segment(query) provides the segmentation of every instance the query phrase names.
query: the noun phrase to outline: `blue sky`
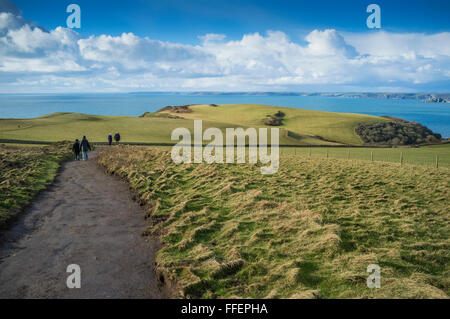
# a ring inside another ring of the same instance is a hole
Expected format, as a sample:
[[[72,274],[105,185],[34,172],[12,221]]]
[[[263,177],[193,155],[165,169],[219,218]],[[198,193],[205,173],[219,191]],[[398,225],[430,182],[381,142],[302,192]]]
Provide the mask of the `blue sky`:
[[[199,1],[101,0],[0,0],[0,92],[130,91],[205,90],[233,91],[237,90],[296,91],[450,91],[450,0],[411,1],[399,0],[361,0],[271,1],[203,0]],[[74,2],[81,7],[81,29],[67,29],[66,24],[66,6]],[[381,8],[381,29],[367,29],[366,6],[376,2]]]
[[[450,0],[440,0],[417,1],[411,0],[323,0],[311,1],[261,0],[257,1],[233,0],[220,1],[216,0],[161,0],[157,1],[147,0],[41,0],[17,0],[13,2],[22,10],[24,18],[51,29],[65,25],[67,14],[64,9],[71,3],[79,4],[82,10],[82,28],[78,31],[84,36],[104,34],[119,35],[124,32],[132,32],[139,36],[146,36],[167,41],[186,43],[198,43],[197,35],[205,33],[224,33],[231,39],[239,39],[243,34],[271,30],[282,30],[292,37],[305,35],[314,29],[325,29],[330,28],[352,32],[366,32],[367,6],[372,3],[380,5],[382,12],[382,26],[385,31],[396,32],[423,32],[432,33],[450,30]]]

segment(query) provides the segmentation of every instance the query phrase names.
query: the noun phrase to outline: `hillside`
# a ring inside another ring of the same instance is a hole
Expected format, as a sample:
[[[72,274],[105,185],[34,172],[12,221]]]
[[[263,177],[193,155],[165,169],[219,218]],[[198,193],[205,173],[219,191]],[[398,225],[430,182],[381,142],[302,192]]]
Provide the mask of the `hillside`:
[[[190,112],[171,113],[170,108],[158,113],[147,113],[140,117],[124,116],[103,116],[72,113],[55,113],[32,119],[0,119],[0,139],[49,141],[70,140],[85,135],[93,142],[105,142],[108,133],[120,132],[123,142],[172,143],[170,136],[173,129],[180,127],[193,128],[193,119],[203,119],[203,128],[216,127],[223,130],[228,127],[271,127],[263,123],[264,119],[275,114],[281,110],[285,115],[282,121],[280,136],[280,144],[295,145],[305,145],[362,144],[361,138],[355,133],[355,127],[360,123],[384,122],[388,120],[378,117],[366,115],[342,113],[336,113],[260,105],[239,104],[237,105],[220,105],[216,106],[200,105],[189,106]]]
[[[184,118],[210,120],[220,119],[221,121],[245,127],[262,127],[260,126],[271,127],[263,124],[263,120],[268,116],[275,115],[278,111],[282,111],[285,115],[283,119],[283,125],[279,127],[290,131],[300,136],[295,144],[310,144],[315,145],[330,144],[317,137],[330,141],[334,141],[339,143],[361,145],[362,141],[353,129],[360,123],[386,122],[387,120],[383,118],[374,116],[348,113],[339,113],[319,111],[262,105],[246,104],[237,104],[233,105],[194,105],[188,107],[193,111],[190,113],[176,113]],[[163,111],[164,114],[170,111]]]
[[[268,176],[261,175],[258,165],[172,164],[169,152],[157,148],[120,146],[106,149],[99,156],[98,161],[109,172],[123,177],[136,192],[137,200],[147,208],[147,213],[151,220],[148,233],[160,237],[163,246],[157,255],[157,271],[165,277],[165,282],[176,282],[176,295],[197,298],[222,298],[233,297],[256,298],[447,298],[450,291],[448,275],[449,269],[448,179],[449,171],[446,167],[436,170],[425,167],[353,160],[314,158],[291,155],[281,155],[279,173]],[[366,269],[369,264],[378,264],[382,270],[382,285],[380,289],[367,289],[366,284],[367,274]]]
[[[158,117],[104,116],[73,113],[55,113],[32,119],[0,119],[0,139],[7,139],[48,141],[73,140],[85,134],[91,142],[106,142],[108,133],[120,132],[123,142],[138,142],[171,143],[170,136],[173,129],[180,127],[186,127],[193,130],[193,121],[187,119],[167,117]],[[204,126],[212,126],[225,129],[229,124],[205,121]]]

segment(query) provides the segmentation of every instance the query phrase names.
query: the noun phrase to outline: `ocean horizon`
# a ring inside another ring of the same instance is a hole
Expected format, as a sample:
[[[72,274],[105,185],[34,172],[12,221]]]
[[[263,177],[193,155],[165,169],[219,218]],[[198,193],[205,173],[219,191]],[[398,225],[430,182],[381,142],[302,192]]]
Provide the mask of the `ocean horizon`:
[[[413,99],[367,98],[337,97],[267,94],[262,93],[253,95],[248,94],[220,93],[208,94],[173,92],[158,92],[146,93],[105,93],[35,94],[0,94],[0,118],[33,118],[56,112],[72,112],[96,115],[123,116],[138,116],[146,112],[154,112],[167,105],[207,104],[262,104],[331,112],[366,114],[380,116],[386,115],[419,122],[445,138],[450,138],[450,103],[425,103],[421,100]]]

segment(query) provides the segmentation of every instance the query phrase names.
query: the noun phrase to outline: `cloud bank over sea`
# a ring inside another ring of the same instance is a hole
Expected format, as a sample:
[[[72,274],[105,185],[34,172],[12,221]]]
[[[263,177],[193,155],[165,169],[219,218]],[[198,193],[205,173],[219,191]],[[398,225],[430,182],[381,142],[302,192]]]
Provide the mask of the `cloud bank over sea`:
[[[362,33],[340,32],[334,29],[312,30],[303,38],[291,39],[284,31],[269,30],[263,34],[257,33],[243,34],[239,40],[228,40],[226,34],[199,34],[199,42],[195,44],[185,44],[166,42],[125,32],[118,36],[105,34],[83,37],[74,30],[62,27],[48,30],[23,19],[19,10],[5,7],[0,14],[0,92],[91,92],[164,91],[312,91],[417,91],[432,90],[441,91],[450,85],[450,32],[430,33],[394,33],[372,30]]]

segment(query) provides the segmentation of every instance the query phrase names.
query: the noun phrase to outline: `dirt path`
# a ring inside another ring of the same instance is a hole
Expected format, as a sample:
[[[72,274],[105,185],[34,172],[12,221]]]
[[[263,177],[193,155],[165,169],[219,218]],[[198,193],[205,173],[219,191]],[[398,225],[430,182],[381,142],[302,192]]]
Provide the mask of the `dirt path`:
[[[113,176],[106,175],[95,162],[96,152],[92,152],[88,161],[72,161],[65,163],[53,186],[41,193],[31,206],[11,229],[2,236],[0,244],[0,298],[166,298],[165,290],[159,287],[154,272],[154,264],[157,242],[141,235],[146,227],[143,210],[132,199],[127,185]],[[81,289],[69,289],[66,285],[67,278],[70,274],[65,271],[69,264],[78,264],[81,269]]]

